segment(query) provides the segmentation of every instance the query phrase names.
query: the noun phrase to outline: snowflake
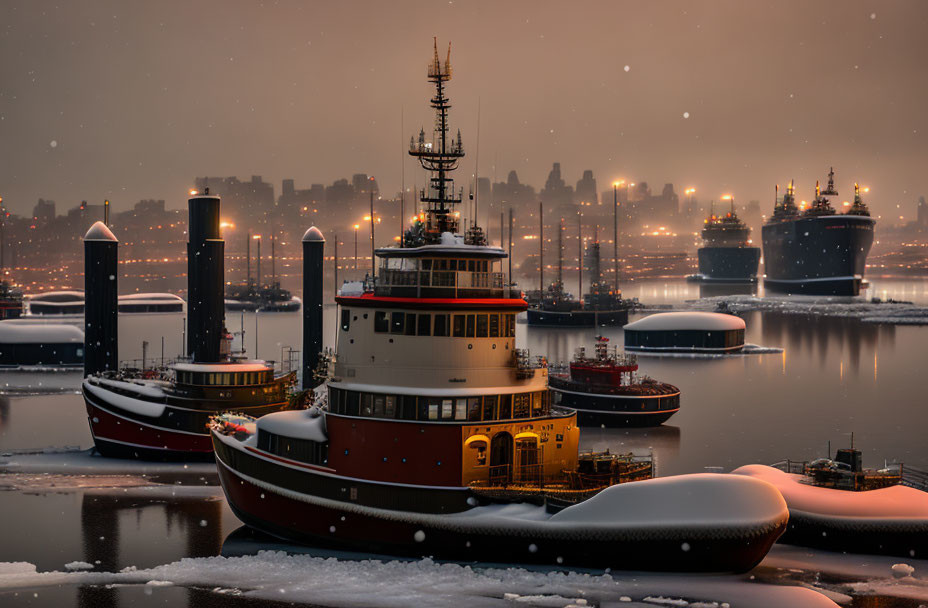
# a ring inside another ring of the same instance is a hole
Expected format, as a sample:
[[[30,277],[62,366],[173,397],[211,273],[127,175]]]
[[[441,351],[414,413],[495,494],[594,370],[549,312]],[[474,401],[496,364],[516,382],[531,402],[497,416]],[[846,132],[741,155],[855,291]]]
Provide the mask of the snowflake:
[[[624,71],[627,72],[631,71],[630,70],[630,66],[629,65],[625,65],[624,67]]]

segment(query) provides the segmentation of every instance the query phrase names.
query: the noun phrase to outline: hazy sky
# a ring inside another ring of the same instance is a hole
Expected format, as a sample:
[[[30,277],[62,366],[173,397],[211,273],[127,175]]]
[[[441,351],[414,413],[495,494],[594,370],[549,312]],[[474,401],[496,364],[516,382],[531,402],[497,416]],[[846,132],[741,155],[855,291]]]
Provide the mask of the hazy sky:
[[[850,197],[855,178],[873,188],[868,202],[885,217],[912,219],[915,199],[928,191],[928,1],[893,1],[517,2],[237,2],[53,2],[4,0],[0,5],[0,195],[14,212],[28,213],[39,197],[55,199],[60,210],[84,199],[97,202],[108,196],[119,210],[143,198],[167,198],[169,206],[180,206],[194,175],[262,175],[280,189],[280,179],[292,176],[300,188],[359,172],[375,174],[385,192],[399,191],[404,147],[419,126],[432,124],[426,69],[434,34],[442,47],[452,40],[452,124],[464,133],[467,174],[475,169],[478,99],[481,108],[479,174],[503,179],[513,167],[522,179],[540,187],[555,160],[572,186],[585,168],[593,169],[602,191],[617,177],[648,181],[657,190],[667,181],[696,188],[703,199],[731,192],[739,199],[759,198],[770,207],[775,183],[796,177],[800,198],[809,198],[815,181],[835,165],[840,193]],[[407,158],[406,184],[422,183],[424,174]]]

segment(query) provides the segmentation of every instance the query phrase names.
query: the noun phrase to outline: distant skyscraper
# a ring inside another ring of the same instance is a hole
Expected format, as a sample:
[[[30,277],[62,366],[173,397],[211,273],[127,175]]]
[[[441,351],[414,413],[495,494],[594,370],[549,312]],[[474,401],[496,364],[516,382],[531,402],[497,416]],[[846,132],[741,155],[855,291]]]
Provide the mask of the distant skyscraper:
[[[555,162],[552,169],[549,174],[544,188],[540,194],[541,200],[559,213],[567,213],[572,209],[573,197],[573,189],[567,184],[561,175],[561,167],[559,162]]]
[[[199,192],[204,192],[208,186],[211,194],[219,195],[222,199],[222,207],[223,215],[239,222],[263,222],[267,213],[273,212],[275,203],[274,190],[273,185],[263,181],[262,176],[252,176],[250,181],[241,181],[235,177],[218,178],[214,177],[196,177],[195,186]]]
[[[583,202],[592,204],[593,206],[597,205],[598,201],[596,180],[593,176],[592,170],[584,170],[582,178],[576,183],[575,197],[575,201],[579,203]]]
[[[924,196],[920,196],[917,208],[917,224],[921,227],[928,228],[928,204]]]
[[[515,170],[511,170],[508,175],[506,182],[498,182],[492,185],[492,198],[494,203],[503,203],[514,206],[519,206],[536,202],[536,193],[533,187],[529,185],[521,183]]]

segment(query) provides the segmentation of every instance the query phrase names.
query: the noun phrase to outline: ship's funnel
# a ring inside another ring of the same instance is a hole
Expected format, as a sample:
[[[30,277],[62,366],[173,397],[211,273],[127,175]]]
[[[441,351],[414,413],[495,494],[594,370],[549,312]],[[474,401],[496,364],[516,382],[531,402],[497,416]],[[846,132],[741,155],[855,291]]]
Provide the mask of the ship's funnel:
[[[303,253],[303,356],[302,385],[305,390],[315,388],[319,383],[314,377],[314,368],[323,347],[323,267],[325,239],[320,230],[314,226],[307,230],[302,239]]]
[[[84,237],[85,279],[84,376],[118,369],[118,309],[117,284],[118,240],[103,222],[97,221],[88,231]]]
[[[188,309],[187,352],[193,362],[217,362],[221,360],[221,342],[224,332],[224,244],[220,232],[220,196],[212,195],[206,194],[193,196],[188,200],[189,210],[188,243]]]

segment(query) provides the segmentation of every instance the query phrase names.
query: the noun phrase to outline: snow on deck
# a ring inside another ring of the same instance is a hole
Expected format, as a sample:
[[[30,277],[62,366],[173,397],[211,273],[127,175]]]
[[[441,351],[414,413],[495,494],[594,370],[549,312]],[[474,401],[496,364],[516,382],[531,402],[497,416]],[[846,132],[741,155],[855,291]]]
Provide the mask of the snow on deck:
[[[670,605],[750,606],[754,608],[809,607],[833,608],[837,605],[819,592],[807,588],[755,583],[746,576],[699,576],[581,571],[561,571],[543,568],[486,567],[437,562],[430,559],[383,561],[375,559],[355,560],[288,554],[282,551],[262,551],[254,556],[189,558],[148,569],[127,568],[117,573],[88,571],[72,572],[37,572],[34,565],[22,562],[0,563],[0,590],[33,589],[62,585],[167,584],[214,589],[216,594],[235,593],[251,598],[331,606],[368,606],[382,608],[418,606],[459,608],[467,607],[622,605],[631,601],[657,606],[656,597],[674,602]]]
[[[707,473],[665,477],[639,482],[615,485],[604,490],[588,500],[567,508],[551,517],[551,522],[582,524],[586,526],[623,526],[658,525],[668,527],[725,527],[763,524],[784,520],[787,516],[787,504],[775,487],[760,480],[749,477],[754,483],[732,483],[737,477]]]
[[[123,395],[92,384],[88,381],[84,381],[82,385],[83,390],[90,394],[102,403],[102,407],[108,407],[112,405],[135,414],[152,418],[158,418],[163,414],[166,407],[165,403],[158,403],[134,398]]]
[[[6,321],[0,321],[0,344],[71,344],[84,342],[84,332],[74,325],[57,323],[10,323]]]
[[[259,430],[291,438],[308,440],[321,443],[328,441],[325,424],[325,418],[317,408],[312,409],[275,412],[263,416],[258,419],[256,425]]]
[[[718,331],[745,330],[745,320],[733,315],[710,312],[667,312],[650,315],[624,326],[624,330],[647,331],[679,331],[683,330]]]
[[[775,486],[782,494],[790,509],[817,515],[839,517],[873,519],[916,519],[928,522],[928,493],[901,485],[878,489],[858,492],[819,487],[806,484],[800,482],[801,476],[790,474],[775,468],[763,465],[747,465],[734,470],[733,474],[763,480]]]

